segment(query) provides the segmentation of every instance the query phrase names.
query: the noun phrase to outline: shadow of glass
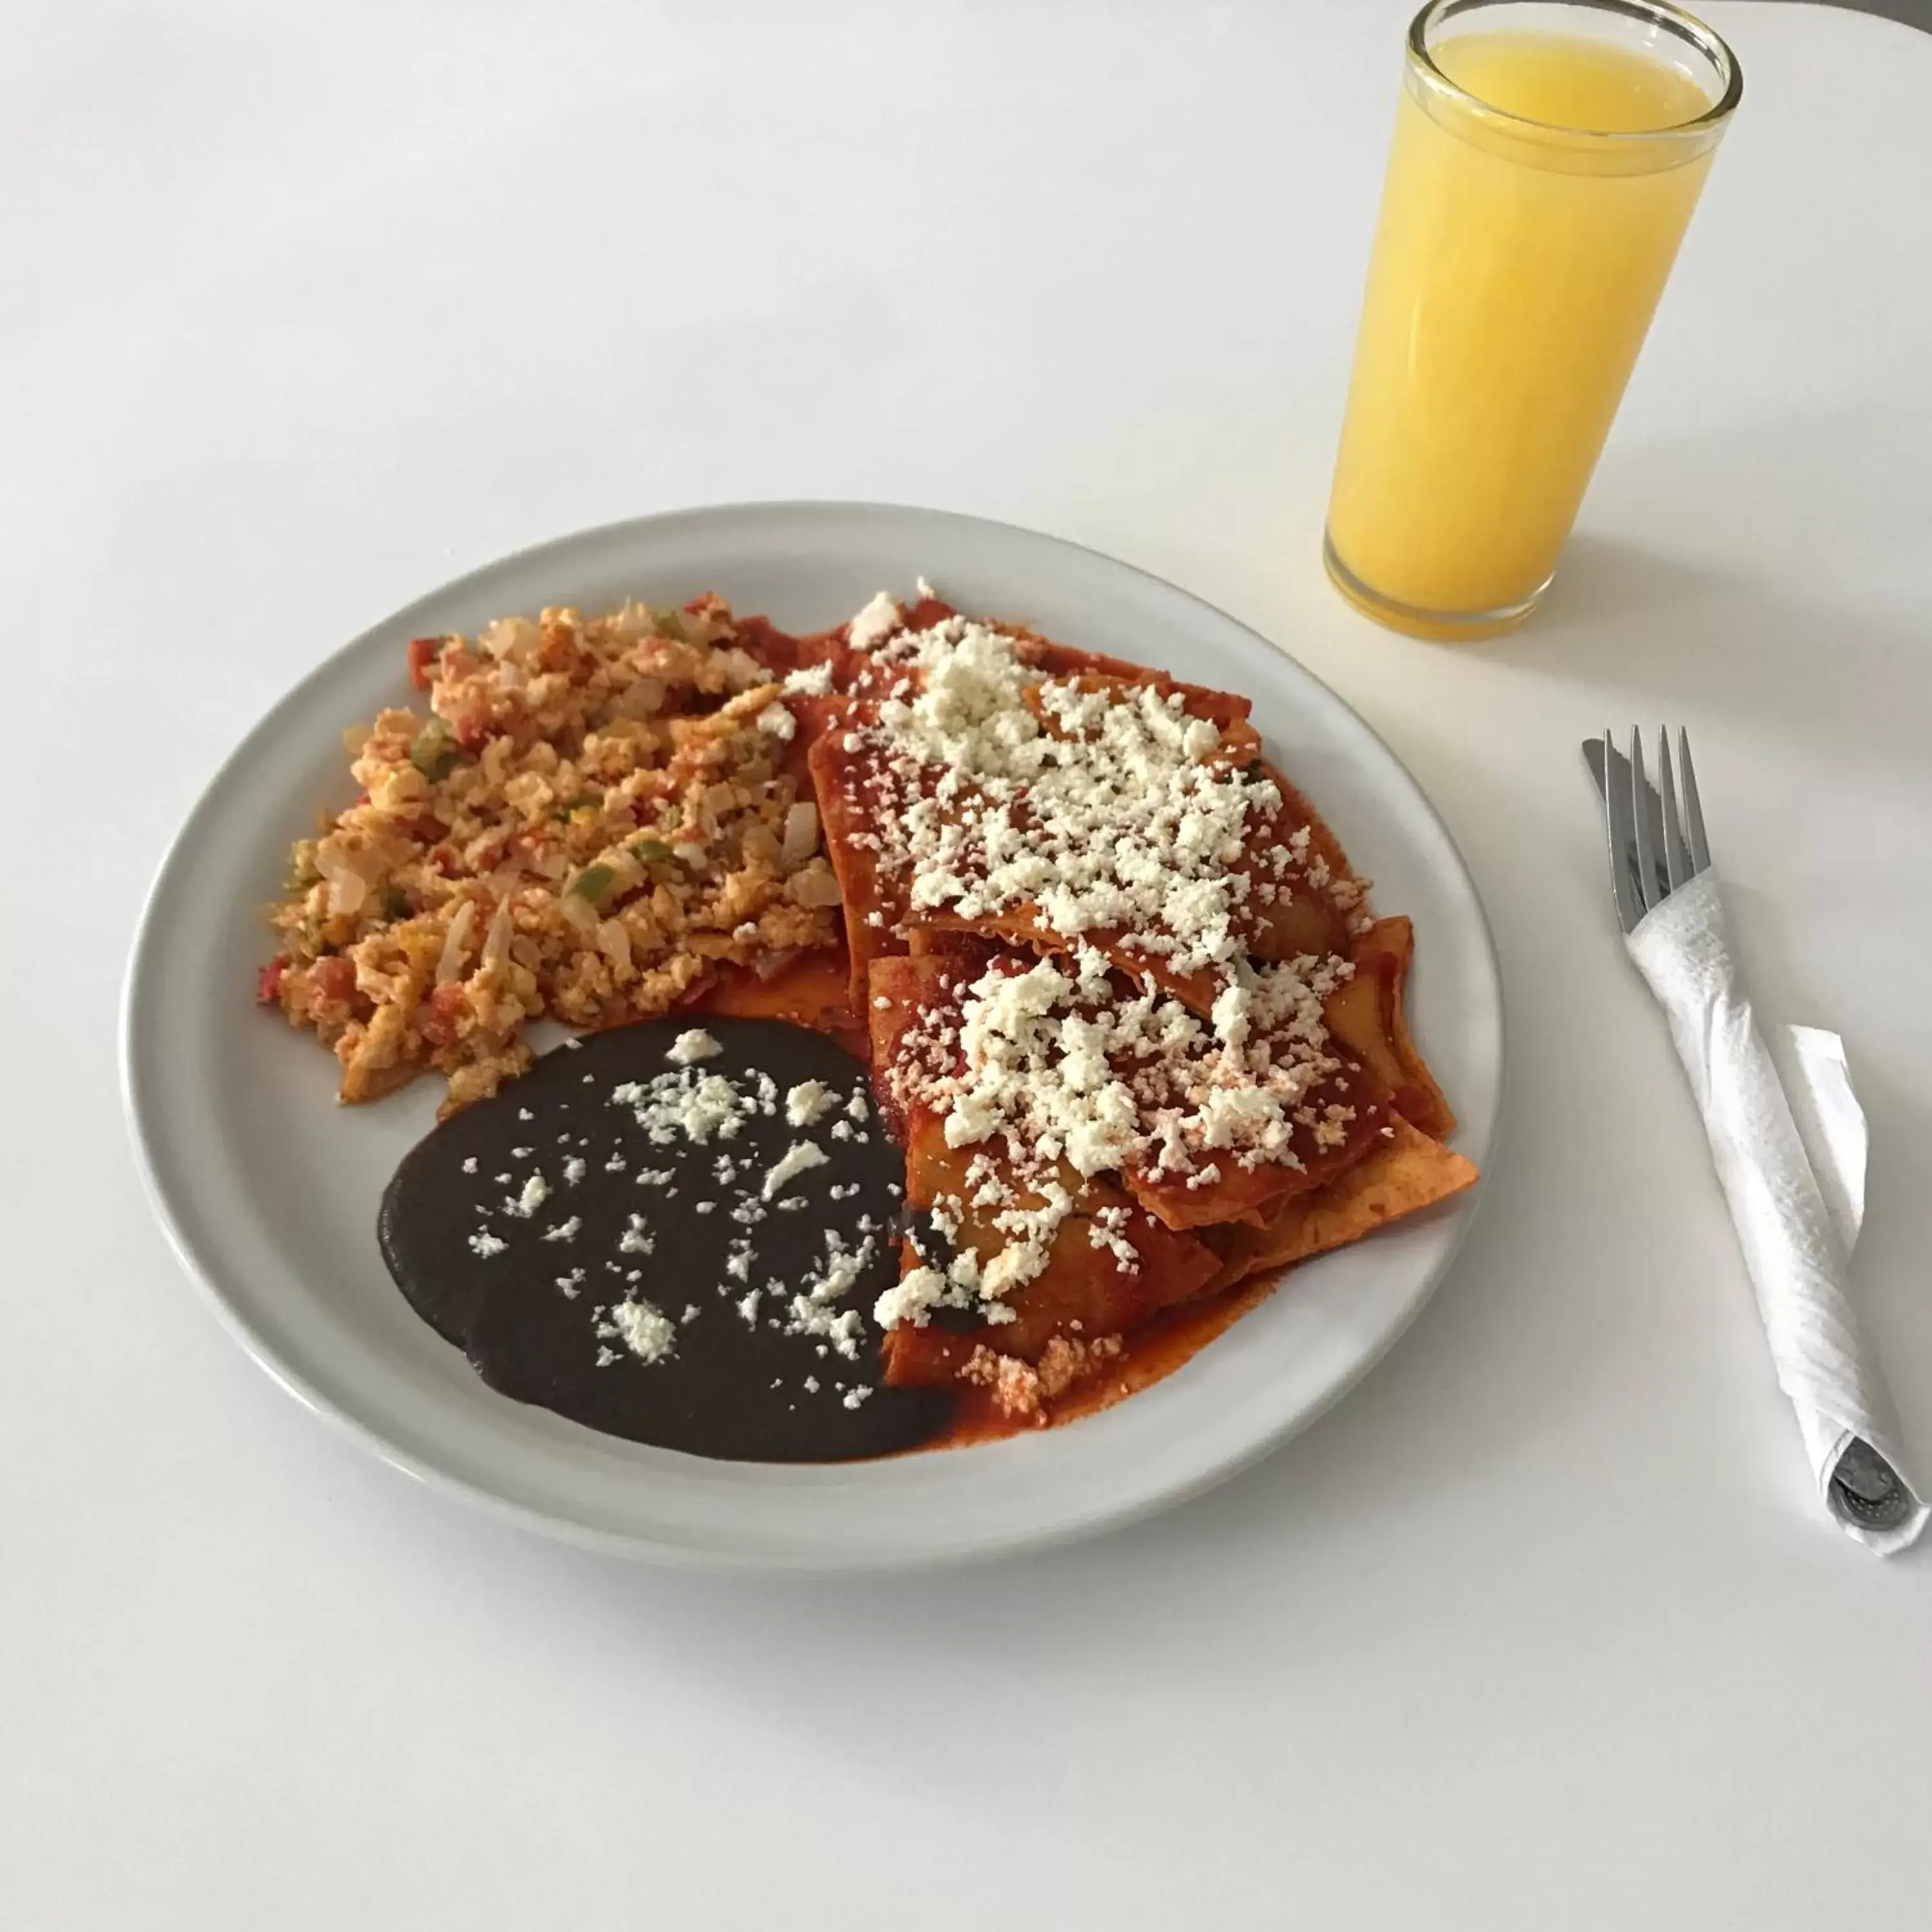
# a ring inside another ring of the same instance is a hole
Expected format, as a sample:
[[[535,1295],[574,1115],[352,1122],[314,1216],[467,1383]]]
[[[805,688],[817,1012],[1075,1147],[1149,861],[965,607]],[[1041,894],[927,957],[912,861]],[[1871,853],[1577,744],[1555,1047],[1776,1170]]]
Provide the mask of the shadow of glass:
[[[1624,709],[1642,717],[1722,715],[1743,729],[1804,742],[1826,755],[1917,769],[1924,765],[1924,728],[1912,711],[1892,701],[1899,658],[1932,647],[1921,583],[1910,581],[1927,551],[1924,506],[1932,493],[1932,404],[1907,403],[1897,407],[1776,418],[1700,437],[1611,447],[1544,608],[1522,632],[1457,649],[1631,700]],[[1670,535],[1639,542],[1616,533],[1633,526]]]
[[[1723,573],[1690,560],[1618,538],[1582,530],[1574,536],[1564,552],[1558,572],[1531,626],[1516,635],[1524,640],[1588,636],[1597,626],[1663,618],[1715,602],[1739,586],[1727,583]],[[1490,641],[1506,645],[1507,638]]]

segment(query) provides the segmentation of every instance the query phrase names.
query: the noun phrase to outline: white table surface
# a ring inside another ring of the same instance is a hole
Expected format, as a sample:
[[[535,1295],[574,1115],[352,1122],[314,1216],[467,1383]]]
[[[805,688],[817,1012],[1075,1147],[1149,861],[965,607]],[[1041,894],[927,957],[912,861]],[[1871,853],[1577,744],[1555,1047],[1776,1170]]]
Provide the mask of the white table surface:
[[[308,10],[176,0],[166,8],[14,8],[0,75],[0,605],[14,731],[0,784],[13,849],[0,1188],[0,1926],[128,1928],[1119,1925],[1668,1928],[1932,1923],[1918,1845],[1932,1763],[1932,1573],[1925,1550],[1887,1566],[1822,1524],[1665,1032],[1614,941],[1580,737],[1634,714],[1690,724],[1738,925],[1766,1007],[1845,1033],[1876,1142],[1858,1284],[1923,1469],[1932,1466],[1926,854],[1932,847],[1932,380],[1926,363],[1932,38],[1808,6],[1715,5],[1748,87],[1546,616],[1519,638],[1456,651],[1379,633],[1332,596],[1316,554],[1404,23],[1400,5],[450,7],[388,0]],[[218,758],[320,653],[458,569],[571,527],[692,502],[856,496],[988,512],[1102,546],[1223,604],[1330,679],[1391,740],[1450,820],[1490,905],[1507,971],[1512,1054],[1503,1149],[1462,1261],[1392,1358],[1310,1433],[1202,1502],[1099,1543],[980,1571],[850,1584],[696,1578],[598,1558],[506,1529],[415,1486],[304,1416],[240,1355],[190,1293],[141,1202],[118,1117],[115,1000],[139,898],[173,827]]]

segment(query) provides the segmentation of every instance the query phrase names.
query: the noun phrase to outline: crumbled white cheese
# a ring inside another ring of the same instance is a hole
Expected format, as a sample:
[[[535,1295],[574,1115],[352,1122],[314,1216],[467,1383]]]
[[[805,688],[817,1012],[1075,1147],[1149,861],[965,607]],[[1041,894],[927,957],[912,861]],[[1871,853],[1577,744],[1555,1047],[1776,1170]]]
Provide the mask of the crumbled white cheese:
[[[720,1042],[708,1031],[700,1028],[688,1030],[680,1034],[666,1054],[666,1058],[680,1066],[686,1066],[717,1056],[722,1050]]]
[[[811,1169],[828,1164],[828,1157],[815,1142],[794,1142],[783,1156],[766,1172],[761,1186],[761,1199],[770,1202],[793,1179]]]
[[[548,1197],[550,1191],[547,1181],[540,1171],[532,1173],[518,1196],[505,1200],[503,1210],[522,1218],[530,1218]]]
[[[874,1317],[881,1327],[890,1330],[903,1324],[923,1325],[929,1310],[944,1304],[950,1287],[945,1276],[931,1266],[922,1265],[909,1270],[898,1283],[880,1294],[874,1304]]]
[[[754,723],[761,732],[783,742],[790,741],[796,734],[796,721],[791,712],[784,704],[775,700],[765,706],[757,716]]]
[[[788,1124],[794,1128],[806,1128],[815,1125],[838,1103],[836,1093],[824,1082],[812,1078],[790,1088],[785,1096],[785,1109]]]
[[[656,1145],[671,1144],[680,1136],[702,1145],[712,1138],[734,1138],[758,1103],[720,1074],[700,1074],[688,1068],[657,1076],[648,1083],[625,1082],[613,1090],[612,1103],[632,1106],[638,1123]],[[669,1178],[668,1170],[645,1170],[638,1175],[640,1184],[659,1185]],[[662,1175],[662,1179],[646,1180],[649,1174]]]
[[[848,641],[854,649],[871,650],[898,628],[903,620],[901,608],[889,592],[881,590],[850,621],[848,630]]]
[[[832,668],[829,660],[811,667],[796,669],[790,673],[782,682],[782,688],[785,694],[812,696],[829,695],[832,688]]]
[[[1298,1125],[1320,1146],[1342,1145],[1355,1110],[1324,1094],[1343,1064],[1328,1053],[1322,1004],[1351,970],[1346,960],[1312,958],[1232,968],[1207,1024],[1180,1000],[1156,990],[1122,992],[1104,955],[1082,946],[1068,958],[1041,958],[1024,970],[1004,960],[923,1007],[884,1075],[903,1101],[938,1114],[950,1146],[982,1150],[968,1162],[965,1194],[979,1219],[1006,1238],[982,1268],[963,1252],[944,1271],[920,1267],[880,1298],[874,1313],[884,1326],[923,1323],[936,1306],[974,1307],[989,1322],[1013,1318],[1008,1299],[1048,1266],[1058,1231],[1081,1204],[1059,1177],[1066,1166],[1083,1178],[1126,1171],[1199,1189],[1220,1180],[1222,1160],[1303,1168],[1293,1141]],[[1093,1210],[1088,1240],[1130,1274],[1141,1265],[1124,1207]],[[967,1201],[942,1197],[932,1210],[934,1224],[949,1240],[956,1237]]]
[[[567,1184],[574,1185],[580,1181],[586,1171],[586,1163],[581,1156],[572,1156],[565,1161],[562,1170],[564,1180]]]
[[[1220,728],[1188,712],[1182,693],[1048,678],[1028,664],[1010,635],[956,616],[893,640],[881,656],[904,668],[906,690],[880,704],[876,725],[847,735],[848,749],[867,754],[868,818],[878,838],[884,871],[902,874],[910,904],[974,917],[1030,908],[1046,928],[1066,936],[1105,930],[1124,948],[1185,972],[1219,970],[1242,956],[1252,880],[1243,856],[1278,824],[1284,800],[1270,778],[1222,752]]]
[[[632,1298],[614,1304],[609,1310],[610,1322],[630,1352],[646,1364],[656,1363],[674,1350],[676,1328],[655,1306],[646,1300]]]
[[[503,1252],[508,1245],[505,1241],[486,1230],[480,1230],[469,1236],[468,1245],[478,1257],[489,1258]]]
[[[1216,998],[1211,1010],[1211,1023],[1216,1036],[1230,1052],[1238,1053],[1245,1044],[1251,1030],[1252,988],[1232,980]]]
[[[804,1296],[794,1296],[785,1330],[788,1334],[821,1337],[826,1345],[847,1360],[856,1360],[862,1332],[862,1318],[856,1309],[836,1312]]]
[[[848,1248],[836,1228],[825,1230],[826,1256],[790,1299],[785,1333],[815,1337],[847,1359],[856,1359],[862,1332],[862,1319],[856,1309],[837,1309],[835,1305],[850,1292],[877,1253],[875,1241],[868,1236],[854,1248]]]
[[[547,1241],[557,1242],[573,1240],[582,1226],[580,1216],[572,1216],[564,1221],[554,1225],[543,1231],[542,1238]]]

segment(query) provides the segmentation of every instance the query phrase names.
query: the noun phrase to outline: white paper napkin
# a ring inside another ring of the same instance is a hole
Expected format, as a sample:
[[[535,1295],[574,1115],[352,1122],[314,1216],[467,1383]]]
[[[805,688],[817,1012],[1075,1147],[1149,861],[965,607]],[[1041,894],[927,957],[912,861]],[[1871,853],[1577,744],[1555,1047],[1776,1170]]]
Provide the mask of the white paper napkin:
[[[1737,980],[1716,877],[1708,870],[1661,901],[1627,938],[1628,948],[1662,1006],[1705,1121],[1712,1155],[1755,1292],[1780,1386],[1794,1405],[1804,1444],[1827,1510],[1853,1538],[1880,1553],[1893,1553],[1916,1540],[1928,1513],[1905,1471],[1884,1382],[1845,1291],[1851,1252],[1862,1221],[1867,1133],[1837,1036],[1811,1028],[1786,1028],[1777,1037],[1783,1076]],[[1885,1504],[1890,1478],[1901,1486]]]

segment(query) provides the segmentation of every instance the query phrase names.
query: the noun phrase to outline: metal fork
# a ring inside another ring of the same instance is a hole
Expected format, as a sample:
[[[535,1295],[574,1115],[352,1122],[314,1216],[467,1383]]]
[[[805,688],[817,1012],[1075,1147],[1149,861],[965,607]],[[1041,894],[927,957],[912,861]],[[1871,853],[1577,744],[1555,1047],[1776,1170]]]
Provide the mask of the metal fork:
[[[1711,857],[1687,731],[1678,730],[1677,763],[1682,771],[1682,814],[1667,730],[1660,726],[1658,739],[1658,784],[1653,786],[1646,773],[1641,731],[1632,728],[1628,758],[1618,751],[1610,731],[1583,743],[1584,755],[1605,803],[1613,898],[1622,930],[1629,934],[1655,904],[1710,866]]]
[[[1682,813],[1667,728],[1658,728],[1657,784],[1647,775],[1641,732],[1632,728],[1628,757],[1618,750],[1612,732],[1583,742],[1583,754],[1605,805],[1613,900],[1620,926],[1628,934],[1649,910],[1711,866],[1711,856],[1687,731],[1678,730],[1677,765],[1682,773]],[[1856,1438],[1840,1457],[1831,1478],[1834,1498],[1847,1517],[1881,1530],[1894,1527],[1911,1512],[1912,1501],[1901,1479],[1880,1451]]]

